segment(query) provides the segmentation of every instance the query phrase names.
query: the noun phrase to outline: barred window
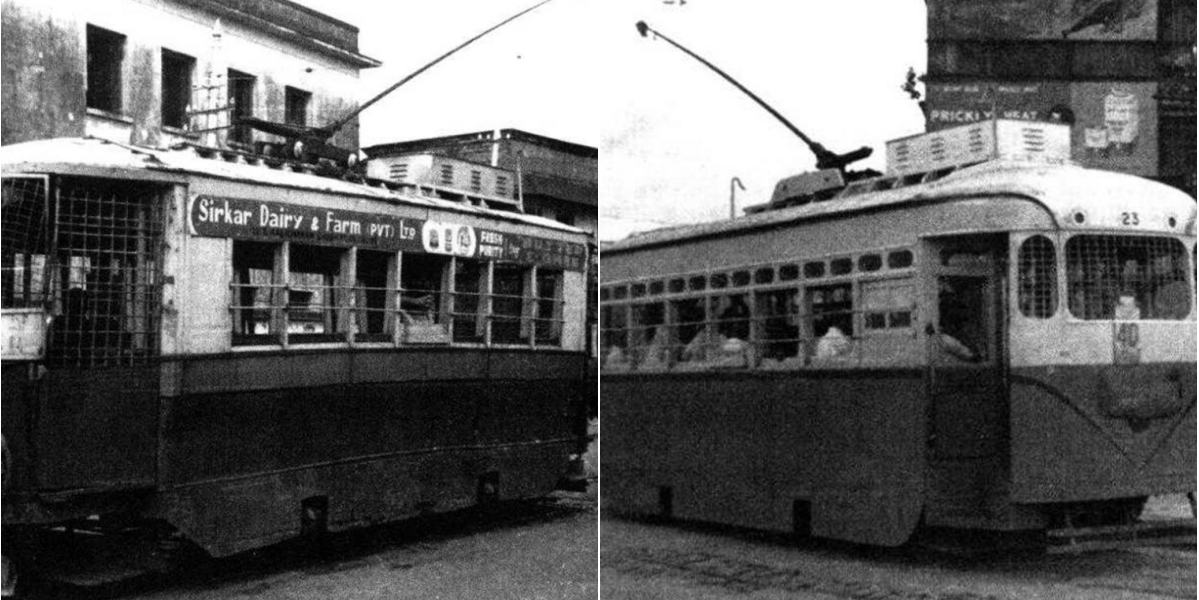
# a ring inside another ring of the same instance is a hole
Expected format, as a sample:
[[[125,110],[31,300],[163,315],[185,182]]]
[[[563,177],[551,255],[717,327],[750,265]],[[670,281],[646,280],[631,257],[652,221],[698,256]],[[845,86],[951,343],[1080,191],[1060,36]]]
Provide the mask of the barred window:
[[[391,341],[390,332],[394,330],[394,311],[388,309],[395,305],[395,294],[388,282],[394,270],[395,255],[391,253],[365,250],[358,250],[356,261],[356,299],[354,305],[357,322],[356,341]]]
[[[1190,314],[1193,294],[1188,278],[1185,247],[1177,239],[1136,236],[1082,235],[1069,239],[1066,244],[1069,310],[1074,317],[1087,320],[1181,320]]]
[[[533,325],[535,334],[535,343],[539,345],[560,346],[564,317],[563,313],[564,303],[564,273],[560,270],[537,267],[535,277],[536,313]]]
[[[1018,258],[1018,304],[1021,312],[1024,316],[1043,319],[1053,316],[1056,312],[1058,303],[1057,290],[1056,251],[1053,242],[1044,236],[1036,235],[1025,240],[1020,246]]]
[[[232,289],[233,345],[277,344],[281,314],[277,309],[276,298],[281,297],[283,287],[275,278],[275,262],[278,245],[254,241],[234,240],[232,255],[233,276]]]
[[[452,296],[452,339],[456,342],[484,343],[486,320],[483,318],[486,312],[486,304],[480,300],[487,289],[487,264],[479,261],[456,259],[454,267],[454,288]]]
[[[529,340],[529,328],[532,323],[522,319],[526,313],[525,286],[532,274],[532,269],[512,263],[495,263],[494,268],[491,302],[491,339],[494,344],[527,344]]]
[[[345,315],[341,314],[341,308],[349,305],[347,298],[348,290],[344,287],[342,266],[346,251],[344,249],[292,244],[289,253],[287,281],[287,329],[289,341],[293,343],[327,342],[344,341],[346,329]]]

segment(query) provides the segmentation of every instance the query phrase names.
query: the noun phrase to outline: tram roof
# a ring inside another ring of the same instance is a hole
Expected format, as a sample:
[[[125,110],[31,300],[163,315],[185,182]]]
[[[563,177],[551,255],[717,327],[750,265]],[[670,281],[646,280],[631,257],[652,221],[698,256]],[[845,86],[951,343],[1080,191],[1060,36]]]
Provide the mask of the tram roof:
[[[184,184],[186,175],[198,175],[221,179],[377,199],[387,202],[400,203],[523,223],[575,233],[585,233],[579,229],[544,217],[496,210],[442,199],[401,193],[388,189],[305,173],[203,157],[192,149],[166,150],[129,145],[96,138],[57,138],[0,146],[0,169],[6,175],[43,173],[162,181]]]
[[[732,236],[756,230],[845,217],[866,212],[901,209],[905,207],[964,199],[995,197],[1020,197],[1038,204],[1053,216],[1059,228],[1065,226],[1072,213],[1081,208],[1091,210],[1133,210],[1144,206],[1148,196],[1153,196],[1164,210],[1179,216],[1185,232],[1191,236],[1195,234],[1196,201],[1177,189],[1140,177],[1107,171],[1088,169],[1072,164],[1048,164],[1017,160],[996,160],[960,169],[936,181],[887,190],[845,196],[741,216],[734,219],[668,227],[634,234],[604,247],[606,254],[703,238]]]

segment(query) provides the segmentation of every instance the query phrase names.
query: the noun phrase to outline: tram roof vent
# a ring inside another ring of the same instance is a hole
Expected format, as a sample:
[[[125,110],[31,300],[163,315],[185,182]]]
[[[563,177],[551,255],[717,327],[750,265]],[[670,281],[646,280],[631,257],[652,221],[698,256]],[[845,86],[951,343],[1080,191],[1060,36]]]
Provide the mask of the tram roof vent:
[[[368,180],[379,180],[415,187],[445,199],[467,202],[501,210],[519,210],[519,199],[515,197],[510,182],[515,181],[515,173],[509,170],[440,155],[424,153],[372,158],[366,162],[365,174]]]
[[[887,143],[887,176],[900,176],[937,171],[997,159],[1012,159],[1056,163],[1064,163],[1070,159],[1070,128],[1066,124],[1009,120],[1003,119],[980,122],[894,140]]]

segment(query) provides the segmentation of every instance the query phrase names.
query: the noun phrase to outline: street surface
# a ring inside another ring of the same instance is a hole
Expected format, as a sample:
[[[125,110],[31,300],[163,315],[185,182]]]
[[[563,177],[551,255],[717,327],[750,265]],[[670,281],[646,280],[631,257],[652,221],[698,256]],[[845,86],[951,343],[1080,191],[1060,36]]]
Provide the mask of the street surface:
[[[602,597],[606,600],[738,599],[847,600],[1109,600],[1196,599],[1196,555],[1194,547],[1143,548],[1076,555],[1048,555],[1032,551],[993,553],[968,557],[940,555],[917,549],[877,549],[819,540],[795,540],[784,536],[726,528],[661,523],[615,518],[605,514],[601,525]],[[1145,513],[1167,517],[1190,517],[1190,508],[1183,496],[1154,498]]]

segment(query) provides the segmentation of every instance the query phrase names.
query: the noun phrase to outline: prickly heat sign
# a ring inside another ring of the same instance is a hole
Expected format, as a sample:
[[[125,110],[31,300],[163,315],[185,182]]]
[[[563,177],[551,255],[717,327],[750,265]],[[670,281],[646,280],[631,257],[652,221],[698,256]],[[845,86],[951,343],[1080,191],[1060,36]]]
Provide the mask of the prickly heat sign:
[[[408,218],[380,214],[322,208],[248,199],[197,195],[192,198],[189,209],[190,232],[195,236],[271,241],[287,241],[391,251],[439,254],[486,260],[499,260],[583,271],[587,249],[580,244],[488,230],[450,222]]]

